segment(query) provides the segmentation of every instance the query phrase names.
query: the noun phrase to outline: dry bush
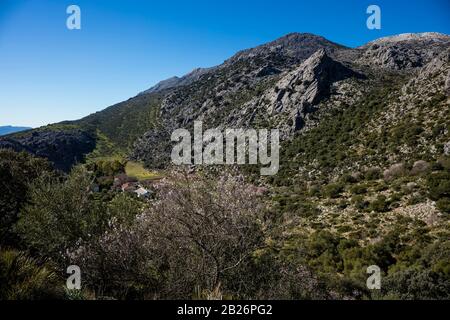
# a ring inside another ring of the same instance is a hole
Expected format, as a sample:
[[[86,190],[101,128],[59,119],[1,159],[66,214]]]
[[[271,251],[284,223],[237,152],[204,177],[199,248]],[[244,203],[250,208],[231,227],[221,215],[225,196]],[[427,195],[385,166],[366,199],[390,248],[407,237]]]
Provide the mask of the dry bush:
[[[112,223],[110,230],[98,238],[82,244],[76,251],[70,253],[71,262],[79,264],[89,286],[94,287],[98,295],[109,295],[119,298],[192,298],[197,288],[213,293],[221,285],[221,291],[239,294],[236,290],[236,281],[246,282],[244,277],[253,252],[263,244],[263,225],[261,218],[264,211],[264,207],[254,190],[239,179],[229,176],[211,179],[185,173],[175,172],[155,186],[157,191],[157,198],[144,213],[138,215],[133,223],[127,225]]]
[[[431,167],[431,166],[428,162],[421,160],[414,162],[413,166],[411,170],[411,174],[414,175],[420,174],[428,171]]]
[[[396,163],[389,167],[388,169],[384,170],[383,175],[384,180],[389,181],[395,178],[405,175],[407,172],[407,171],[403,163]]]
[[[247,263],[255,249],[262,245],[263,241],[262,224],[261,217],[264,211],[264,206],[251,187],[234,177],[230,176],[223,176],[215,180],[208,179],[183,173],[175,173],[170,178],[165,180],[157,187],[159,198],[150,209],[141,218],[143,225],[147,226],[150,238],[169,268],[167,293],[171,296],[191,292],[196,285],[207,290],[212,290],[222,283],[224,292],[227,288],[226,278],[230,275],[240,277],[239,270]]]

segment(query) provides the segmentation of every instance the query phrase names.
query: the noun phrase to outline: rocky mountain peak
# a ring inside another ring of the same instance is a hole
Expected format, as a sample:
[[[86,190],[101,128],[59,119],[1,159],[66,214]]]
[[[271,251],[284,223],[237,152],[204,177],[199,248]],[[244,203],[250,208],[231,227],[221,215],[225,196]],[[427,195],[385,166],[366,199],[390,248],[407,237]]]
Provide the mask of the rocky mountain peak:
[[[258,112],[260,117],[270,117],[272,120],[281,131],[283,137],[286,137],[297,131],[302,129],[307,121],[308,115],[315,112],[320,102],[327,98],[330,94],[330,89],[332,85],[339,81],[352,77],[361,78],[362,76],[331,57],[327,54],[326,49],[322,48],[316,51],[307,59],[290,71],[284,73],[280,76],[279,80],[260,97],[250,102],[244,107],[239,109],[243,122],[238,125],[250,125]],[[233,120],[240,117],[237,115],[232,115]],[[242,118],[242,113],[248,116]]]
[[[311,56],[315,52],[320,49],[324,49],[326,52],[331,53],[338,49],[345,49],[346,47],[332,42],[323,37],[308,33],[291,33],[270,42],[250,49],[248,49],[241,51],[225,62],[232,63],[245,59],[251,59],[257,57],[265,58],[276,55],[290,58],[299,63]]]
[[[286,48],[292,48],[298,45],[304,45],[308,43],[321,43],[325,44],[326,43],[335,46],[340,47],[344,47],[334,43],[321,36],[309,33],[301,33],[293,32],[295,33],[290,33],[275,40],[266,44],[270,46],[273,45],[279,45]]]

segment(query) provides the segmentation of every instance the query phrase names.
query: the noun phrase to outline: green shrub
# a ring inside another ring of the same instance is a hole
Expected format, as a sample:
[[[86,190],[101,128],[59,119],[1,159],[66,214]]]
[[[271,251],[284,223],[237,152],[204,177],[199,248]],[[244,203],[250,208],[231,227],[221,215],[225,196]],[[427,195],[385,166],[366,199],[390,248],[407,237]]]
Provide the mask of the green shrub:
[[[437,201],[436,204],[439,210],[446,213],[450,213],[450,198],[445,197],[447,198],[442,198]]]
[[[381,292],[385,298],[390,299],[412,300],[435,299],[444,299],[446,300],[450,298],[450,282],[448,278],[431,270],[416,268],[412,267],[389,275],[385,278],[384,278]]]
[[[344,226],[339,226],[337,227],[337,231],[341,233],[345,233],[350,231],[352,230],[351,226],[347,225],[342,225]]]
[[[414,205],[419,203],[423,203],[426,199],[427,198],[422,195],[413,195],[410,199],[409,197],[407,204],[410,205]]]
[[[29,197],[30,191],[29,185],[43,173],[48,173],[52,171],[50,163],[44,159],[36,158],[24,152],[18,153],[8,150],[0,150],[0,244],[17,247],[19,240],[14,231],[14,227],[18,219],[19,211],[26,203]]]
[[[58,261],[62,259],[61,254],[73,246],[81,239],[85,239],[101,230],[102,224],[107,224],[106,213],[101,203],[93,201],[90,190],[93,177],[82,167],[76,167],[72,171],[67,180],[62,182],[47,176],[42,176],[33,184],[29,203],[22,209],[16,228],[28,246],[36,250],[41,254],[49,256]]]
[[[338,207],[340,209],[344,209],[348,207],[349,203],[344,199],[343,198],[340,202],[339,200]]]
[[[352,203],[357,209],[362,210],[366,209],[369,205],[369,202],[367,201],[365,201],[364,196],[360,195],[356,195],[352,197],[351,200]]]
[[[427,182],[429,193],[429,197],[433,200],[438,200],[445,197],[450,197],[450,171],[442,171],[438,172],[435,172],[429,175],[428,174]]]
[[[368,209],[377,212],[384,212],[388,211],[389,207],[389,203],[386,201],[386,197],[383,195],[379,195],[375,201],[371,202]]]
[[[358,180],[355,176],[348,174],[344,174],[340,179],[341,182],[346,184],[349,183],[354,183],[358,182]]]
[[[367,192],[367,187],[363,185],[358,184],[350,188],[350,193],[358,195],[363,194]]]
[[[312,185],[309,190],[309,196],[314,197],[320,197],[321,195],[321,191],[320,187],[316,185]]]
[[[380,179],[381,175],[381,169],[377,167],[374,167],[370,168],[365,172],[364,177],[368,180],[375,180]]]
[[[339,196],[343,190],[343,185],[338,183],[334,183],[336,184],[328,184],[328,185],[324,187],[324,195],[329,198],[335,198],[339,197]]]
[[[108,176],[112,176],[126,172],[125,171],[125,162],[117,159],[102,159],[94,162],[90,162],[87,166],[88,170],[93,171],[94,173],[97,177]]]

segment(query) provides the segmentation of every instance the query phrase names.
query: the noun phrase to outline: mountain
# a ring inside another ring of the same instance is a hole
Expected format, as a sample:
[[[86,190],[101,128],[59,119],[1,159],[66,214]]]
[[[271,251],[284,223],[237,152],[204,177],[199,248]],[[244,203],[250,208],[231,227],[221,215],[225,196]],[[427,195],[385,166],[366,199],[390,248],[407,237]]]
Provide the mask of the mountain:
[[[444,59],[450,44],[450,37],[442,35],[426,34],[416,37],[404,37],[406,41],[390,41],[382,40],[383,44],[372,44],[352,49],[332,43],[321,37],[308,34],[290,34],[273,42],[251,49],[241,51],[211,72],[190,85],[177,88],[168,92],[159,107],[159,127],[149,130],[135,142],[131,155],[135,159],[146,162],[150,166],[158,166],[167,162],[170,150],[169,139],[170,134],[175,128],[182,127],[190,128],[194,120],[201,119],[205,127],[275,127],[281,129],[284,140],[289,140],[317,125],[327,112],[336,111],[343,112],[348,107],[363,107],[369,98],[378,99],[377,104],[389,104],[388,97],[379,97],[380,92],[400,91],[420,70],[440,57]],[[444,86],[448,62],[444,62],[430,80],[436,88],[426,94],[437,99],[446,93]],[[424,83],[417,84],[418,90]]]
[[[26,127],[8,126],[0,126],[0,136],[5,135],[12,133],[23,131],[31,129],[30,127]]]
[[[333,171],[367,165],[378,161],[384,165],[399,157],[396,153],[382,155],[388,146],[384,142],[376,149],[364,147],[368,142],[362,138],[393,129],[408,117],[416,117],[419,112],[427,133],[435,125],[448,125],[448,96],[450,81],[448,77],[450,36],[436,33],[406,34],[379,39],[357,48],[349,48],[312,34],[292,33],[271,42],[238,52],[220,65],[211,68],[197,69],[182,77],[174,77],[164,81],[134,97],[79,120],[52,125],[1,139],[0,146],[26,150],[44,156],[52,155],[53,161],[59,163],[59,167],[67,169],[90,154],[103,155],[119,152],[132,159],[145,162],[148,167],[163,167],[168,164],[171,147],[170,132],[179,127],[191,128],[194,120],[202,120],[205,127],[264,127],[279,128],[292,161],[283,168],[300,165],[300,171],[307,171],[305,160],[322,163],[325,155],[308,149],[305,155],[301,152],[308,137],[337,117],[348,117],[361,114],[360,124],[353,123],[346,132],[339,132],[340,136],[330,141],[327,150],[321,150],[332,158],[340,140],[352,136],[358,143],[348,141],[348,153],[369,152],[358,158],[345,158],[335,162]],[[420,138],[417,145],[408,152],[413,159],[424,152],[440,153],[449,139],[445,132],[437,137],[425,136]],[[83,145],[73,149],[75,154],[64,154],[64,146]],[[317,139],[327,135],[327,131],[317,133]],[[354,121],[346,118],[341,121]],[[303,142],[298,141],[300,135]]]

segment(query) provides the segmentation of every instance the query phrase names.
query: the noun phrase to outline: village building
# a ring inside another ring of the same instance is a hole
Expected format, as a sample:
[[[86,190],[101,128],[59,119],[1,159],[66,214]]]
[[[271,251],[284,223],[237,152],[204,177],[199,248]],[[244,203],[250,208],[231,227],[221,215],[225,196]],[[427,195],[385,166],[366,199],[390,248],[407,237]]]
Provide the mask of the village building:
[[[150,192],[146,189],[142,187],[140,187],[134,191],[137,195],[138,197],[143,198],[148,198],[150,196]]]

